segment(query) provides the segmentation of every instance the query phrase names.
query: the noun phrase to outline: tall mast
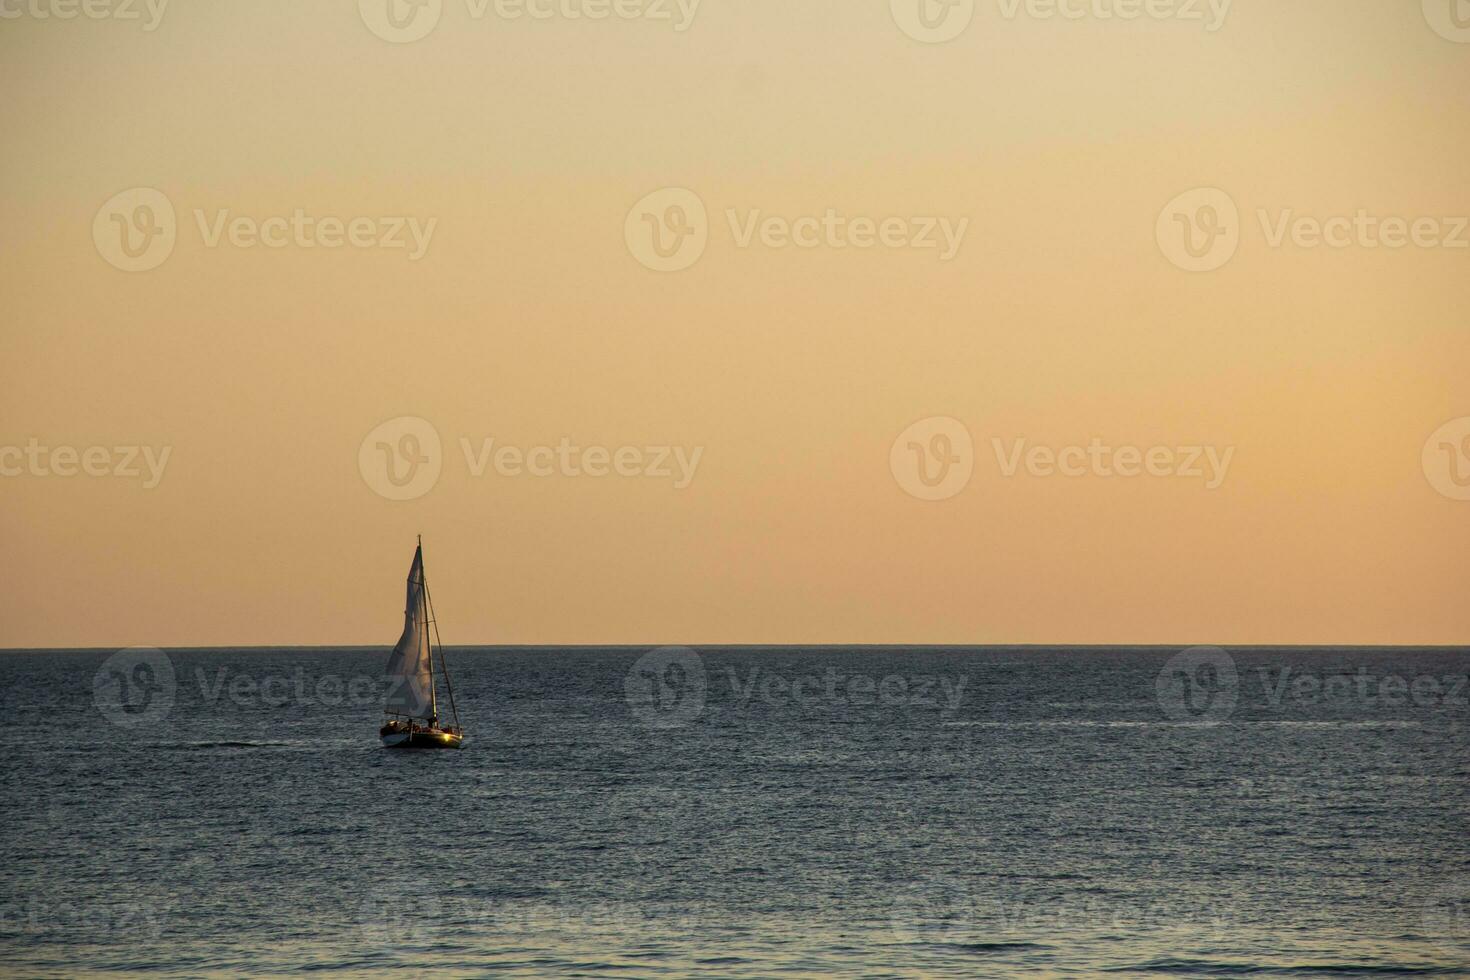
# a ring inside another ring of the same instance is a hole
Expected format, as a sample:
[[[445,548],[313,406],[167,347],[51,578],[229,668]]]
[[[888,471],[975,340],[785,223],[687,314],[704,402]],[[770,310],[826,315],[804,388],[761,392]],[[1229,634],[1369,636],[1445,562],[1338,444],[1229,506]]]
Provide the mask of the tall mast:
[[[421,609],[425,620],[424,639],[429,664],[431,705],[430,717],[437,720],[437,705],[436,686],[433,680],[433,646],[430,641],[428,625],[433,622],[428,602],[427,581],[422,559],[422,542],[420,534],[418,541],[421,594]]]
[[[445,678],[447,690],[455,725],[459,724],[450,678],[447,669],[447,659],[443,654],[443,644],[437,626],[437,619],[433,614],[432,599],[425,581],[424,592],[430,612],[429,620],[433,625],[435,641],[438,645],[440,650],[440,670]]]

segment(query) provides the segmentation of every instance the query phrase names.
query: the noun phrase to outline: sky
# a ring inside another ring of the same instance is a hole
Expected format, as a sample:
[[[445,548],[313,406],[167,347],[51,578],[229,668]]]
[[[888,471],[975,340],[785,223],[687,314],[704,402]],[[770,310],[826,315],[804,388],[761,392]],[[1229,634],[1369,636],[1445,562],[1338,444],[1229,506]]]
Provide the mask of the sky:
[[[1470,180],[1470,2],[1227,4],[1220,0],[956,0],[455,0],[216,4],[0,0],[0,360],[0,647],[392,644],[417,534],[448,644],[974,643],[1470,644]]]

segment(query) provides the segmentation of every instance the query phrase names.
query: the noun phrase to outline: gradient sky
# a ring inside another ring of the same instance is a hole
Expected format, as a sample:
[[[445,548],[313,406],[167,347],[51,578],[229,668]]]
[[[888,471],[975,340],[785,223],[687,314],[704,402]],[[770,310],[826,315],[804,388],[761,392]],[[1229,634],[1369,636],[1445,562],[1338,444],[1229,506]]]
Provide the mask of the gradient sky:
[[[925,45],[900,30],[886,0],[704,0],[686,32],[664,22],[476,19],[456,0],[424,40],[394,45],[372,34],[351,1],[169,5],[156,31],[118,20],[0,19],[0,169],[0,446],[171,446],[159,486],[116,477],[0,476],[0,646],[392,644],[415,535],[420,532],[446,643],[1470,643],[1470,504],[1435,491],[1420,458],[1431,432],[1470,413],[1470,250],[1270,247],[1256,215],[1470,216],[1470,47],[1432,31],[1418,3],[1238,3],[1216,33],[1193,21],[1010,18],[991,0],[956,40]],[[1003,476],[991,440],[1236,447],[1226,481]],[[926,250],[738,248],[724,214],[968,217],[968,234],[952,262]],[[415,263],[402,250],[206,247],[192,212],[266,216],[312,214],[437,220],[428,253]],[[470,475],[460,441],[703,447],[695,480]],[[624,220],[640,197],[669,186],[693,189],[708,207],[710,244],[692,269],[661,274],[644,268],[624,243]],[[1172,197],[1201,186],[1224,189],[1241,210],[1239,252],[1216,272],[1181,272],[1155,240],[1156,218]],[[175,252],[151,272],[120,272],[93,243],[93,220],[109,197],[135,186],[161,190],[179,215]],[[428,419],[443,439],[442,476],[422,498],[387,501],[359,469],[358,446],[377,425],[402,415]],[[974,478],[950,500],[918,501],[890,471],[890,446],[914,421],[958,418],[974,437]]]

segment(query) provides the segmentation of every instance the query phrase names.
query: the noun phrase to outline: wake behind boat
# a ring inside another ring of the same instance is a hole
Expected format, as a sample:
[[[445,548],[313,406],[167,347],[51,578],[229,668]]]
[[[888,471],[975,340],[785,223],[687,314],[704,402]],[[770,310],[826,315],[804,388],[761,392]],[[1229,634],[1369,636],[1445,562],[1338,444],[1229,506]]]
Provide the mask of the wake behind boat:
[[[383,746],[390,748],[461,748],[465,736],[459,720],[423,567],[422,543],[420,538],[408,577],[404,632],[389,658],[386,672],[389,688],[384,709],[390,720],[379,730]],[[453,724],[441,726],[438,711],[435,671],[436,662],[445,682]],[[433,643],[429,638],[433,626]]]

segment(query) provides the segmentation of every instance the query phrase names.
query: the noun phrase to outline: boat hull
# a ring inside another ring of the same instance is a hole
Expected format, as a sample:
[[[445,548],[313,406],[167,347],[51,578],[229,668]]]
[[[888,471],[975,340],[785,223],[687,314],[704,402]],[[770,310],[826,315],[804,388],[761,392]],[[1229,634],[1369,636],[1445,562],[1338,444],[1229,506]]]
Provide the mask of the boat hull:
[[[386,733],[381,736],[382,743],[385,748],[400,749],[461,749],[463,742],[463,735],[440,731],[418,731],[416,732],[400,732]]]

